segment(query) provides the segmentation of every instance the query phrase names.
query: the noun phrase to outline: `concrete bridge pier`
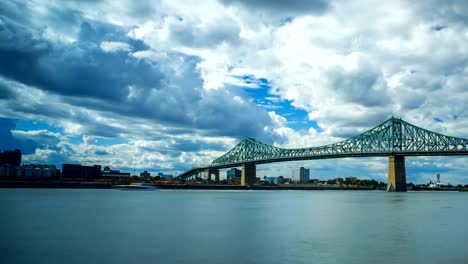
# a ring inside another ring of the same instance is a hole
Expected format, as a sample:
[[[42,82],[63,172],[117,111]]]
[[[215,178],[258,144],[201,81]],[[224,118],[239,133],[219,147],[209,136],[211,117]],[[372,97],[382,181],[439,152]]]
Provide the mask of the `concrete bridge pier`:
[[[242,166],[241,185],[242,186],[253,185],[256,181],[256,165],[254,164],[243,164]]]
[[[206,170],[207,176],[207,180],[210,181],[211,181],[211,177],[213,173],[215,177],[215,182],[218,183],[220,182],[220,173],[219,169],[208,169]]]
[[[403,192],[407,191],[406,182],[405,158],[404,156],[403,156],[396,155],[394,156],[390,156],[389,159],[388,183],[387,187],[387,191],[390,192]]]

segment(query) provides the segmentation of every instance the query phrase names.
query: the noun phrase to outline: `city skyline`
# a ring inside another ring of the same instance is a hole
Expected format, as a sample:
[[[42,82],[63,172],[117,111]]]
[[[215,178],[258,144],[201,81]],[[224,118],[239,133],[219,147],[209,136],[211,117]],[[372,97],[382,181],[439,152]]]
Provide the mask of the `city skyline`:
[[[269,144],[287,148],[308,147],[334,143],[361,133],[393,116],[400,117],[416,125],[447,135],[468,138],[468,119],[466,102],[468,98],[468,45],[468,6],[461,2],[365,1],[295,1],[289,5],[274,2],[232,0],[195,2],[185,1],[163,1],[158,3],[126,1],[39,1],[10,1],[0,4],[0,147],[4,150],[22,149],[25,163],[60,165],[64,163],[100,164],[127,171],[161,171],[176,175],[196,165],[209,163],[233,147],[245,137],[253,137]],[[387,181],[387,158],[353,158],[344,159],[291,162],[257,166],[258,175],[284,175],[301,166],[309,168],[311,176],[323,179],[350,176]],[[406,162],[408,182],[426,182],[438,173],[453,183],[468,183],[467,157],[409,157]]]

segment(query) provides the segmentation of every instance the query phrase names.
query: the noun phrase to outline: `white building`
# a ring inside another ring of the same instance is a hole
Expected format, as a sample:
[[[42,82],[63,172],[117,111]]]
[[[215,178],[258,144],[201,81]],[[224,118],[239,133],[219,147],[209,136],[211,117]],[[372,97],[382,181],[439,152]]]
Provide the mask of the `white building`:
[[[293,170],[293,172],[291,180],[292,182],[301,183],[305,183],[309,182],[310,176],[310,170],[303,167],[299,167],[301,168],[297,170]]]

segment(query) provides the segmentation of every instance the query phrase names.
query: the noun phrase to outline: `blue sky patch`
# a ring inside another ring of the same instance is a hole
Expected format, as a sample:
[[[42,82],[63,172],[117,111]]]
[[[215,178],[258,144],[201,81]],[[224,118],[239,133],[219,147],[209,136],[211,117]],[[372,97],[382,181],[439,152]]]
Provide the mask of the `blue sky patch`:
[[[268,111],[273,111],[287,119],[287,126],[295,130],[308,130],[311,126],[318,131],[322,130],[315,121],[308,120],[308,112],[301,109],[296,108],[292,105],[292,101],[286,100],[282,100],[279,96],[271,94],[269,92],[272,87],[267,79],[263,78],[256,79],[254,76],[249,75],[241,77],[244,82],[248,84],[257,84],[257,88],[244,88],[245,92],[253,99],[256,104],[263,107]]]
[[[37,130],[47,130],[56,133],[63,133],[63,129],[55,126],[49,125],[48,123],[40,121],[32,120],[19,120],[16,125],[16,130],[28,131]]]
[[[129,141],[127,139],[121,138],[108,138],[96,137],[95,139],[96,143],[95,144],[99,146],[110,146],[118,144],[127,144]]]

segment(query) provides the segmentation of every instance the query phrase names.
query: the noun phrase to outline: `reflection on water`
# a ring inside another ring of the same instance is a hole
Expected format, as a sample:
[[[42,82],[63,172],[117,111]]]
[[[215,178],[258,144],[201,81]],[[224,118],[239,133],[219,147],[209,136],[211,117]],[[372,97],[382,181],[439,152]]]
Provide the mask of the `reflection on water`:
[[[0,251],[3,263],[348,263],[468,263],[466,240],[468,233],[465,223],[468,218],[468,193],[403,193],[335,191],[211,191],[157,190],[149,192],[123,192],[118,190],[5,189],[0,189],[0,234]]]

